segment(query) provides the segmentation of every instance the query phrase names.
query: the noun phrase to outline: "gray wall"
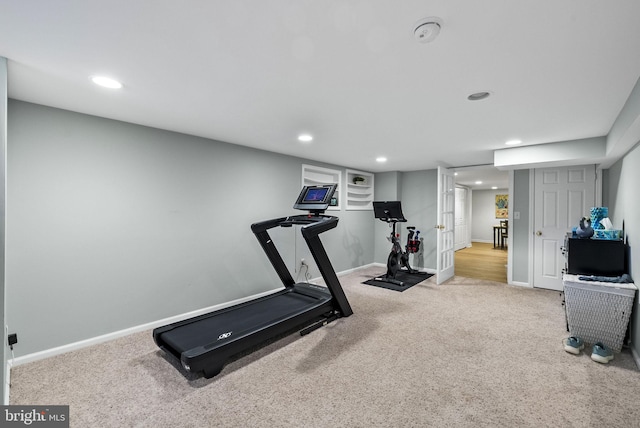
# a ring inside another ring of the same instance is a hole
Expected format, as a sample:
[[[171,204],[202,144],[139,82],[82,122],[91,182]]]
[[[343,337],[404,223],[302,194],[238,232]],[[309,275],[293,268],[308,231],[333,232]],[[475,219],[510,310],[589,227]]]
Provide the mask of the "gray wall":
[[[414,260],[415,267],[435,270],[437,266],[437,232],[434,227],[437,223],[437,205],[438,197],[437,188],[438,170],[433,170],[403,172],[401,192],[403,211],[408,221],[403,227],[402,234],[403,243],[406,239],[406,230],[404,226],[410,225],[421,231],[422,240],[422,260]]]
[[[638,196],[638,188],[640,184],[640,146],[637,145],[619,161],[603,174],[603,206],[609,206],[609,216],[616,228],[625,230],[625,239],[629,248],[628,260],[629,272],[637,285],[640,284],[640,200]],[[636,355],[640,355],[640,300],[637,292],[631,319],[631,341]]]
[[[401,192],[402,172],[386,172],[375,174],[375,178],[374,201],[392,201],[401,200]],[[387,258],[390,251],[391,245],[387,239],[391,231],[387,224],[381,221],[376,219],[374,225],[374,262],[386,264]]]
[[[375,200],[382,201],[401,200],[403,212],[409,222],[398,225],[398,230],[401,234],[403,245],[406,239],[406,226],[414,226],[421,231],[423,249],[421,259],[413,255],[410,261],[414,267],[431,269],[436,270],[436,256],[437,236],[434,227],[437,222],[437,170],[427,170],[423,171],[378,173],[375,177]],[[385,264],[391,247],[389,241],[385,238],[389,235],[390,230],[385,223],[376,220],[375,231],[375,262]]]
[[[511,255],[512,275],[512,281],[527,284],[529,283],[529,242],[530,236],[529,229],[530,213],[529,192],[530,194],[529,182],[530,170],[517,170],[513,172],[513,186],[510,204],[511,217],[512,249]],[[515,220],[512,213],[519,212],[520,218]]]
[[[10,100],[8,110],[7,258],[6,262],[7,322],[19,336],[16,357],[99,336],[260,293],[281,286],[249,227],[253,222],[295,213],[292,206],[301,188],[301,163],[318,163],[191,136]],[[341,218],[338,227],[322,236],[336,272],[373,262],[373,216],[370,211],[329,211]],[[294,229],[278,229],[272,234],[291,267],[306,253]]]
[[[6,315],[5,282],[5,228],[6,224],[5,219],[5,206],[6,171],[5,167],[6,163],[7,112],[8,95],[7,90],[7,59],[0,56],[0,318],[3,322],[3,326],[7,325]],[[7,365],[8,346],[6,329],[2,326],[2,346],[0,346],[0,359],[3,364],[0,370],[0,392],[2,400],[0,404],[5,404],[5,387],[6,383],[5,378],[5,368]]]
[[[495,207],[496,195],[501,194],[508,194],[508,189],[498,189],[496,190],[474,190],[472,193],[472,220],[471,218],[472,232],[471,237],[472,241],[493,243],[493,226],[499,225],[501,219],[497,219],[495,213]]]

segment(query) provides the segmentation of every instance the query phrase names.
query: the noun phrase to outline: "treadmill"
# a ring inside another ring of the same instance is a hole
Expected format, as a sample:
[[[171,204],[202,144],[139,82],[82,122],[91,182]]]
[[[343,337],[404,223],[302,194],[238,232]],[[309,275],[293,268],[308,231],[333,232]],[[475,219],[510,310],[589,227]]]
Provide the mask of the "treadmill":
[[[166,353],[179,359],[185,370],[192,373],[202,373],[205,378],[212,378],[220,372],[229,359],[248,352],[266,342],[297,329],[304,335],[341,317],[349,317],[353,312],[319,237],[320,234],[337,226],[338,218],[324,214],[336,189],[336,184],[315,186],[304,186],[294,205],[295,209],[306,210],[309,214],[283,217],[252,224],[251,228],[283,284],[284,288],[272,294],[216,311],[154,329],[153,336],[155,343]],[[302,235],[327,286],[295,282],[268,233],[269,229],[277,227],[289,227],[300,224]]]

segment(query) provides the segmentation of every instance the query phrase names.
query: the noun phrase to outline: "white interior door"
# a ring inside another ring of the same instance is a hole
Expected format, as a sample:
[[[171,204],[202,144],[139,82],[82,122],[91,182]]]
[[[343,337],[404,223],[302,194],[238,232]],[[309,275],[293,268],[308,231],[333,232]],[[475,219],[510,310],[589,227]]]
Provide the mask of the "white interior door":
[[[533,286],[539,288],[562,290],[562,271],[564,267],[564,256],[561,251],[566,234],[576,225],[582,217],[589,216],[590,210],[595,204],[595,190],[596,184],[595,165],[539,169],[535,169],[534,230],[534,277]]]
[[[442,167],[438,167],[438,183],[437,226],[437,262],[436,283],[440,284],[454,276],[454,249],[455,203],[455,190],[454,175],[453,171]]]
[[[469,190],[468,188],[456,185],[455,190],[455,228],[454,232],[455,240],[455,245],[454,250],[456,251],[468,247],[470,244],[470,217],[468,213]]]

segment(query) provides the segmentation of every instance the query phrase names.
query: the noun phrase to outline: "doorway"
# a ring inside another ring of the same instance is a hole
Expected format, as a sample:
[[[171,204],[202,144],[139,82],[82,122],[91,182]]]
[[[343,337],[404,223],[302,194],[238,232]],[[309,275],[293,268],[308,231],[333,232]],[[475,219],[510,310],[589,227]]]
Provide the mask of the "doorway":
[[[504,242],[500,238],[500,234],[494,235],[495,227],[500,227],[500,221],[509,219],[503,217],[506,211],[508,218],[509,176],[508,171],[500,171],[491,165],[455,169],[456,195],[456,234],[455,275],[476,279],[507,283],[508,247],[508,227]],[[496,201],[499,195],[501,200],[506,196],[507,205],[502,212],[496,209]],[[460,237],[459,234],[466,235],[466,239]]]

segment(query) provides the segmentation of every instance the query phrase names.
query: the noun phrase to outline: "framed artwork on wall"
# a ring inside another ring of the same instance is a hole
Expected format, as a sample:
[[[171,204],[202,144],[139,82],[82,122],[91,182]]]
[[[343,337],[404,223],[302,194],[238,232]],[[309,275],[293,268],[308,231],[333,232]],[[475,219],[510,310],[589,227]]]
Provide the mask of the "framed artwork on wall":
[[[508,219],[508,195],[495,195],[495,217],[498,219]]]

